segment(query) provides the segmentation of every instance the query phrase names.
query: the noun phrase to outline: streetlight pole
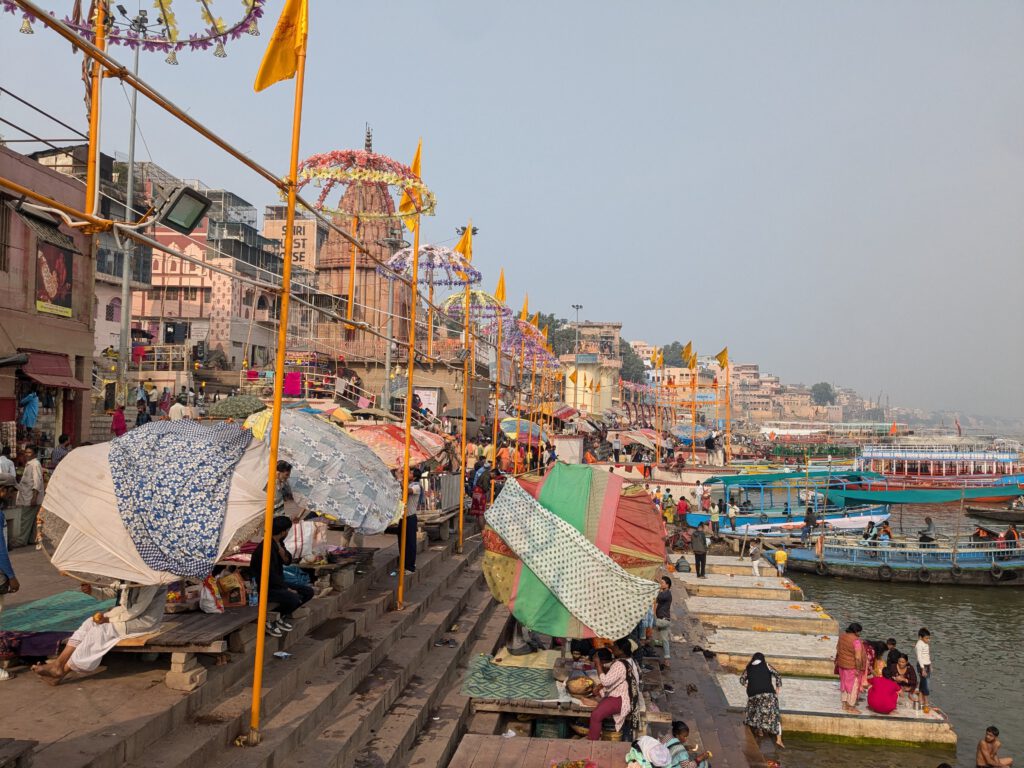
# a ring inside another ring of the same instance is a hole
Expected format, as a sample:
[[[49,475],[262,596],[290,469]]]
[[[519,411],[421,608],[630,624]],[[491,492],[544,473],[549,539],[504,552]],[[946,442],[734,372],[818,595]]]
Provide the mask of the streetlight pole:
[[[578,365],[579,343],[579,311],[583,308],[583,304],[573,304],[572,307],[575,311],[576,316],[575,329],[574,362],[574,408],[578,408]]]
[[[131,355],[131,285],[132,260],[135,253],[134,240],[128,239],[123,249],[122,259],[121,313],[119,348],[119,377],[125,405],[129,405],[128,378]],[[134,206],[134,172],[138,89],[132,87],[130,101],[130,127],[126,184],[125,223],[133,223],[135,219]],[[130,21],[130,28],[144,37],[148,24],[147,11],[140,10],[137,16]],[[133,68],[133,76],[138,75],[141,44],[134,47]]]

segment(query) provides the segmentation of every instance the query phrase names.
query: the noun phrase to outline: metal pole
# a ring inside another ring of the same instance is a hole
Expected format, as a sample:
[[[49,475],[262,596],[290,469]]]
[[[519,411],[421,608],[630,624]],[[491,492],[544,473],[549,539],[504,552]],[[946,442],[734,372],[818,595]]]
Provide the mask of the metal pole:
[[[388,280],[388,304],[387,335],[385,350],[385,378],[382,395],[383,397],[383,410],[389,413],[391,412],[391,380],[392,346],[394,342],[393,323],[394,317],[393,313],[394,293],[394,280]]]
[[[132,260],[135,250],[135,242],[129,239],[123,250],[122,257],[121,313],[119,350],[120,385],[126,407],[129,401],[128,380],[128,372],[131,356],[131,288]],[[131,92],[130,105],[130,132],[129,137],[125,223],[135,222],[134,207],[134,171],[138,90],[133,88]],[[140,45],[134,49],[133,75],[137,76],[139,68]],[[136,31],[144,30],[145,18],[139,15],[132,22],[132,28]]]

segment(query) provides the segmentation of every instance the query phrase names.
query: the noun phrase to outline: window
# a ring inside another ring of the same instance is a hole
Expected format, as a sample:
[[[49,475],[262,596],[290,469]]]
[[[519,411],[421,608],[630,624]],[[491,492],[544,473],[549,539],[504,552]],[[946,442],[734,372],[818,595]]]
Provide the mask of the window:
[[[6,204],[6,196],[0,195],[0,272],[7,272],[9,269],[9,256],[8,249],[9,245],[10,227],[12,212]]]
[[[194,287],[182,287],[182,296],[184,300],[189,301],[196,301],[198,298],[198,288]]]
[[[243,296],[242,302],[244,306],[252,306],[253,302],[254,295],[254,291],[251,289],[244,291]]]
[[[202,289],[203,293],[203,301],[206,303],[210,303],[212,300],[212,288],[207,287]]]
[[[153,301],[157,301],[161,298],[162,290],[163,289],[157,288],[146,290],[146,297]]]
[[[170,301],[177,301],[179,296],[179,288],[176,286],[165,288],[166,295],[166,299]]]
[[[108,302],[105,309],[105,319],[109,322],[121,322],[121,300],[119,297],[115,297]]]

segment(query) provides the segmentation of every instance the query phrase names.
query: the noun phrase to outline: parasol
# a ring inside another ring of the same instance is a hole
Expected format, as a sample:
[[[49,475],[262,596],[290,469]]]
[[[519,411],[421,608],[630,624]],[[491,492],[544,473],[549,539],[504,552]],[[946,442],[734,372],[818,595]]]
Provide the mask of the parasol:
[[[531,445],[549,442],[548,433],[536,423],[523,419],[508,418],[501,421],[500,426],[501,432],[511,439]]]
[[[328,416],[331,420],[340,423],[345,423],[355,420],[355,417],[349,409],[342,407],[338,407],[324,412],[324,415]]]
[[[629,445],[631,442],[653,451],[655,448],[654,442],[645,435],[636,431],[621,433],[621,437],[624,445]]]
[[[469,315],[471,321],[495,320],[499,315],[506,319],[511,313],[507,307],[485,291],[475,289],[469,291]],[[440,311],[459,324],[464,324],[466,296],[465,292],[457,292],[448,297],[441,305]]]
[[[420,245],[418,264],[418,283],[429,286],[462,287],[479,283],[482,275],[463,255],[449,248],[431,244]],[[396,274],[411,277],[412,271],[412,247],[398,250],[386,263],[386,267],[378,267],[378,273],[389,279],[396,279]]]
[[[110,458],[111,442],[76,448],[60,462],[49,482],[40,514],[40,535],[44,548],[51,553],[52,564],[59,570],[76,574],[88,581],[111,579],[140,585],[168,583],[178,579],[184,574],[151,568],[140,554],[133,537],[120,514]],[[234,546],[250,539],[259,530],[266,502],[265,486],[268,455],[263,443],[249,443],[228,478],[229,487],[223,507],[223,527],[204,542],[213,546],[213,561]],[[151,455],[147,458],[176,467],[181,462],[182,456]],[[182,515],[177,533],[191,534],[183,529],[187,518]],[[185,496],[180,503],[194,504],[196,499]],[[176,554],[190,557],[196,553],[180,551]],[[181,485],[173,490],[182,495],[186,492]],[[165,425],[191,422],[155,422]]]
[[[390,469],[398,469],[404,466],[405,433],[403,428],[392,424],[359,425],[354,423],[346,428],[349,435],[368,446],[377,457]],[[421,445],[415,438],[410,444],[410,464],[414,466],[429,461],[432,457],[430,450]]]
[[[291,409],[281,409],[280,458],[293,464],[289,483],[296,498],[310,510],[351,526],[359,532],[372,534],[383,531],[393,517],[401,498],[400,488],[385,465],[367,446],[327,420]],[[267,410],[249,418],[246,422],[256,440],[263,441],[269,434],[271,411]]]
[[[652,581],[665,562],[664,525],[645,490],[633,487],[626,490],[623,478],[583,465],[556,464],[545,477],[528,476],[508,482],[485,517],[483,572],[494,598],[507,605],[514,616],[529,629],[558,637],[604,637],[614,640],[631,632],[651,607],[658,586]]]

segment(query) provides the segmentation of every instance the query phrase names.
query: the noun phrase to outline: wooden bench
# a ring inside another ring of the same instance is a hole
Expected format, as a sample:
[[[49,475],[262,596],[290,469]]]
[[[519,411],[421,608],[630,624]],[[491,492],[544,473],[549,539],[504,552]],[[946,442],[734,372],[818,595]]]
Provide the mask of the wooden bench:
[[[163,622],[155,632],[124,639],[112,650],[120,652],[149,653],[168,653],[171,657],[171,667],[165,678],[165,684],[174,690],[191,691],[201,686],[206,681],[207,671],[199,662],[197,654],[222,654],[228,651],[242,651],[256,636],[257,607],[227,608],[223,614],[209,614],[198,612],[166,615]]]
[[[418,518],[419,525],[427,532],[428,537],[446,541],[450,538],[453,521],[457,519],[457,509],[445,512],[429,511],[423,511],[419,513]]]

